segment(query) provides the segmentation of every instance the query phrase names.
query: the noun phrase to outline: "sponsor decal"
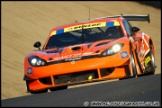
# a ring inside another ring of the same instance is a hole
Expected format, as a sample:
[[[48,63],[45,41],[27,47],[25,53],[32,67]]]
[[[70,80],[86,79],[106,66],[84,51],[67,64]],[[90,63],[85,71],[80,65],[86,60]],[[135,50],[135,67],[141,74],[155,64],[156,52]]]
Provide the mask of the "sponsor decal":
[[[73,54],[62,56],[60,57],[63,59],[74,58],[78,57],[82,55],[82,53],[76,53],[78,54]]]
[[[82,59],[80,58],[82,57],[78,57],[74,58],[68,58],[64,60],[66,61],[74,61]]]
[[[146,67],[148,67],[148,63],[152,60],[151,59],[149,55],[147,58],[146,57],[144,62]]]
[[[80,58],[81,59],[82,54],[84,56],[88,55],[92,55],[94,53],[92,52],[86,52],[84,53],[79,53],[73,54],[62,56],[60,57],[63,59],[74,58],[79,59]]]
[[[64,28],[64,29],[53,31],[52,32],[50,35],[51,36],[53,36],[57,34],[68,32],[72,31],[77,30],[85,29],[98,27],[111,26],[118,26],[121,24],[117,21],[115,19],[114,21],[108,22],[98,22],[86,24],[81,24],[74,26]]]
[[[123,52],[121,52],[120,55],[122,58],[127,58],[128,57],[128,53],[125,51]]]
[[[74,29],[72,28],[68,28],[67,27],[68,31],[72,31]]]
[[[106,23],[104,22],[98,22],[100,23],[96,23],[86,24],[74,26],[67,28],[64,29],[64,32],[66,32],[75,30],[79,30],[83,28],[84,29],[96,27],[100,27],[105,26]]]
[[[28,68],[27,73],[28,74],[32,74],[32,68]]]

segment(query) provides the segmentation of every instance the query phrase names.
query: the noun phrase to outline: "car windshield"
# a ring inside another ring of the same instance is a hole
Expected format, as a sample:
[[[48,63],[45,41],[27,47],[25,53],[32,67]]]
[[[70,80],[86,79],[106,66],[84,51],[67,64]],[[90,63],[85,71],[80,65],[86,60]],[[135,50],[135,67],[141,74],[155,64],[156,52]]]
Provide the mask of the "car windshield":
[[[98,27],[83,29],[73,31],[69,32],[61,33],[56,35],[52,35],[49,40],[47,44],[45,49],[47,49],[57,47],[63,47],[73,45],[85,43],[94,42],[101,40],[110,39],[115,39],[119,38],[123,36],[123,34],[121,30],[120,26],[113,26],[109,27],[105,26],[103,27]]]

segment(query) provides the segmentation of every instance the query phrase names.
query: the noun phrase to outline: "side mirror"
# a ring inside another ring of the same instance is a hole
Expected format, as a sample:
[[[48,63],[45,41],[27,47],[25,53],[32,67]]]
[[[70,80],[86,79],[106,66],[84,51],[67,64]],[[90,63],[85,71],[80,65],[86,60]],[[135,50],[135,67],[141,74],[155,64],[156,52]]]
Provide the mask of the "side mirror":
[[[40,49],[41,43],[42,42],[38,41],[36,42],[35,42],[33,46],[36,48],[39,48],[37,49],[42,50]]]
[[[132,32],[135,33],[133,32],[138,32],[140,29],[139,28],[134,26],[134,27],[131,28]]]

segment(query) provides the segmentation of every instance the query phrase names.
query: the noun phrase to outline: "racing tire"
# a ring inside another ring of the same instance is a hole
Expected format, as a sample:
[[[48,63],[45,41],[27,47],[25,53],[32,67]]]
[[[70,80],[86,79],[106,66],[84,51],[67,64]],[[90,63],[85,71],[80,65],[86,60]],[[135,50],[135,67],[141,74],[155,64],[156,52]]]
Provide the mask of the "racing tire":
[[[127,74],[125,78],[119,78],[119,80],[121,80],[131,78],[135,78],[137,76],[137,72],[136,67],[134,56],[132,50],[130,50],[130,60],[129,65],[125,66],[125,70]],[[132,75],[131,73],[132,71]]]
[[[132,75],[129,76],[131,77],[136,77],[137,76],[137,72],[136,67],[134,56],[132,50],[130,50],[130,62],[129,66],[130,72],[132,72]],[[131,73],[130,73],[130,74],[131,74]]]
[[[140,73],[144,73],[143,72],[140,62],[137,51],[135,49],[135,54],[137,62],[138,68],[140,72]],[[139,76],[138,74],[137,76]]]
[[[139,68],[142,74],[138,75],[138,77],[148,75],[154,75],[155,73],[155,67],[156,69],[155,61],[154,57],[152,53],[152,45],[150,45],[150,50],[148,54],[146,55],[151,57],[151,61],[149,62],[149,66],[150,70],[153,70],[149,72],[143,72],[146,70],[142,70],[141,63],[140,65],[140,60],[139,60],[137,52],[136,51],[136,56]]]
[[[150,49],[149,56],[151,57],[150,66],[150,67],[152,71],[150,71],[151,76],[152,75],[155,74],[155,67],[156,69],[154,54],[153,56],[152,49],[152,45],[150,45]]]

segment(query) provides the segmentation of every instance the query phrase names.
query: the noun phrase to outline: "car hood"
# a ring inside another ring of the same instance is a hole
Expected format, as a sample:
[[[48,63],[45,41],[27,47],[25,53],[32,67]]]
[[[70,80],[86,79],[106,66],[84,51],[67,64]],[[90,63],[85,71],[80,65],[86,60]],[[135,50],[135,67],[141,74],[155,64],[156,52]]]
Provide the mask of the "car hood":
[[[107,49],[111,46],[116,43],[120,43],[118,42],[122,39],[115,39],[117,40],[112,39],[110,40],[103,40],[95,42],[89,43],[87,43],[75,45],[59,48],[55,48],[46,50],[37,51],[33,51],[29,56],[37,56],[47,61],[52,61],[64,59],[68,61],[80,59],[84,57],[86,58],[87,57],[89,58],[99,56],[103,51]]]

